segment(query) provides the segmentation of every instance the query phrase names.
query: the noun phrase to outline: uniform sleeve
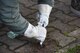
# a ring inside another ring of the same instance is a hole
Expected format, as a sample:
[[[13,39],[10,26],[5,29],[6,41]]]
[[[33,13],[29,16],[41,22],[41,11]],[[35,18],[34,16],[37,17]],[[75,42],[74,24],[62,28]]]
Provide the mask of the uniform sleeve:
[[[47,4],[51,6],[52,6],[54,0],[38,0],[38,4]]]

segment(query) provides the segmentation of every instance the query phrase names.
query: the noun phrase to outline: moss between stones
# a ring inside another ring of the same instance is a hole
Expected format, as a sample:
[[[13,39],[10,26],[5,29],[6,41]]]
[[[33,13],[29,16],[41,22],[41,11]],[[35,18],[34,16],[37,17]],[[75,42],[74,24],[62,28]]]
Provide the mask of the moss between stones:
[[[80,53],[80,46],[75,46],[77,47],[69,48],[66,53]]]
[[[69,33],[68,32],[64,32],[64,35],[67,36],[68,36]]]

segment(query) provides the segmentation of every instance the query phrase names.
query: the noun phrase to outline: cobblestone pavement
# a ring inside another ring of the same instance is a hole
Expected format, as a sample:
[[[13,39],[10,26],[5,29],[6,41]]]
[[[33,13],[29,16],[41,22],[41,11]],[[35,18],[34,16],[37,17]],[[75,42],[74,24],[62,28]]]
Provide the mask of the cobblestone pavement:
[[[7,27],[4,26],[6,25],[0,24],[0,53],[65,53],[63,52],[67,51],[68,48],[71,48],[77,45],[80,45],[80,18],[76,16],[71,12],[70,7],[71,0],[55,0],[55,4],[50,16],[50,22],[47,28],[48,32],[47,37],[44,43],[45,45],[42,49],[37,43],[33,42],[32,42],[29,40],[24,40],[27,38],[23,37],[20,37],[13,39],[8,38],[6,34],[9,30]],[[19,1],[20,3],[20,11],[23,16],[31,23],[34,25],[35,25],[37,24],[36,19],[36,14],[38,10],[37,9],[37,0],[21,0]]]

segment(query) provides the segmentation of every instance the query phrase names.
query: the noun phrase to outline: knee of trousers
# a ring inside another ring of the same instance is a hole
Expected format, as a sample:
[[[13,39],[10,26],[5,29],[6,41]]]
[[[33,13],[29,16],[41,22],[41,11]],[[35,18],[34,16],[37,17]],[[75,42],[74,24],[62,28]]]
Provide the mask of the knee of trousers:
[[[54,1],[55,0],[38,0],[38,4],[47,4],[51,6],[52,6],[52,5]]]
[[[9,7],[7,8],[3,7],[5,8],[0,8],[4,10],[0,10],[0,20],[6,25],[7,25],[10,30],[19,34],[24,33],[24,32],[26,29],[28,25],[28,21],[27,23],[26,19],[23,18],[19,12],[19,9],[17,8],[13,8]]]

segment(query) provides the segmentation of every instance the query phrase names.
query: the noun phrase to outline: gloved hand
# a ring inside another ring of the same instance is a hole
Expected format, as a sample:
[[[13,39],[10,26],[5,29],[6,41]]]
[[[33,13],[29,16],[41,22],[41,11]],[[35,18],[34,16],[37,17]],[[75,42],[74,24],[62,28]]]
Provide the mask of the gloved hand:
[[[39,19],[38,25],[45,27],[48,25],[49,21],[49,19],[46,15],[42,14],[43,15],[40,15],[38,19]]]
[[[24,34],[24,36],[25,36],[29,38],[34,38],[40,41],[40,43],[41,45],[44,41],[45,40],[47,31],[46,30],[44,27],[40,26],[39,25],[34,27],[33,25],[29,24],[28,28],[27,29]]]
[[[35,27],[38,31],[38,36],[35,36],[36,39],[40,40],[40,45],[42,45],[45,40],[47,32],[46,28],[45,28],[41,26],[37,26]]]
[[[52,7],[50,5],[46,4],[39,4],[38,7],[39,13],[38,11],[37,17],[38,21],[38,25],[41,25],[45,27],[48,25],[49,21],[49,16],[52,9]]]

